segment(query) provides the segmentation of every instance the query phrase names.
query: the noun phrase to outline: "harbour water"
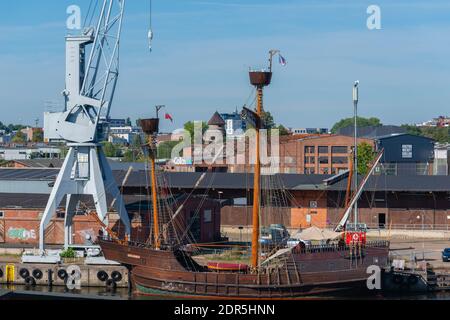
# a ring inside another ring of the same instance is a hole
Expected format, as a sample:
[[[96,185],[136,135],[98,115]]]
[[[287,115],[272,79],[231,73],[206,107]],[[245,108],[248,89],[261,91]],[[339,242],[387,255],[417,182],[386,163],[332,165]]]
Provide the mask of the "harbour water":
[[[80,290],[69,291],[63,287],[56,287],[50,288],[43,286],[39,286],[31,288],[26,286],[18,285],[11,286],[3,285],[0,288],[0,300],[21,300],[23,299],[30,300],[63,299],[76,300],[165,300],[170,300],[170,297],[163,298],[159,297],[144,296],[133,293],[130,294],[126,288],[118,288],[113,293],[103,288],[84,288]],[[374,293],[348,292],[348,293],[314,296],[308,296],[296,300],[389,300],[450,300],[450,292],[436,292],[424,294],[390,294]]]

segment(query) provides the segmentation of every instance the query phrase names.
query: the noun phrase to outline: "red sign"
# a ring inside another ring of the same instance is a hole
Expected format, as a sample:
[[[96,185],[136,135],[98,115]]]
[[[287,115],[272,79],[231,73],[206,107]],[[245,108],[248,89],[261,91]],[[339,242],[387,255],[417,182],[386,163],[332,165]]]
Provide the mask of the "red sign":
[[[362,244],[366,244],[366,233],[364,232],[347,232],[346,234],[346,238],[345,240],[347,245],[354,244],[352,245],[361,243]]]

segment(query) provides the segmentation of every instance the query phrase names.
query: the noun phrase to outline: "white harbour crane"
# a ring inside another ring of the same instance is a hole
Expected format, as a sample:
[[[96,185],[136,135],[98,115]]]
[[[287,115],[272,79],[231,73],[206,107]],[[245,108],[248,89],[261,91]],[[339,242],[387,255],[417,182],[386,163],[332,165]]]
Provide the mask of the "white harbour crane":
[[[65,248],[72,244],[72,224],[78,204],[85,195],[92,195],[97,216],[104,224],[108,226],[108,208],[106,196],[110,194],[115,200],[113,204],[123,224],[126,235],[130,235],[131,229],[130,220],[121,195],[108,162],[102,150],[101,142],[105,140],[107,134],[111,108],[119,75],[119,52],[123,18],[125,9],[125,0],[95,0],[95,8],[92,12],[91,21],[97,19],[95,24],[85,27],[80,34],[66,36],[66,87],[62,94],[65,99],[64,112],[46,113],[46,136],[51,140],[65,141],[69,150],[55,183],[40,223],[39,246],[42,255],[45,251],[45,230],[63,199],[67,195],[65,222]]]

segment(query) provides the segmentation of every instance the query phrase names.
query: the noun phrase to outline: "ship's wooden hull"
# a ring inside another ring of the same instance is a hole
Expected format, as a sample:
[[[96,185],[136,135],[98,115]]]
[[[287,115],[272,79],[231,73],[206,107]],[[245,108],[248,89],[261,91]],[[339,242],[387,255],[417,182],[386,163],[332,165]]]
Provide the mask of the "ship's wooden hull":
[[[377,246],[364,248],[363,253],[357,258],[346,250],[327,250],[316,252],[303,252],[293,253],[289,259],[273,269],[262,274],[254,273],[224,272],[212,272],[197,264],[187,255],[182,252],[178,252],[158,250],[132,245],[124,245],[109,241],[99,241],[107,259],[118,261],[126,265],[130,266],[134,285],[142,294],[178,296],[184,298],[191,297],[213,299],[285,299],[355,288],[365,288],[368,276],[367,267],[371,265],[378,265],[383,268],[387,263],[388,253],[388,246]]]

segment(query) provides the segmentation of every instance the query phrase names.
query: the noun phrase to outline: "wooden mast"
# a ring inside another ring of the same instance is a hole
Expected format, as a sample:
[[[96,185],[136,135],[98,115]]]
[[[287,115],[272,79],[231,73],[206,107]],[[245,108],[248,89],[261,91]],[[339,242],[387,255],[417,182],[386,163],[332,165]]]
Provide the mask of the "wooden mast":
[[[250,81],[252,85],[256,87],[257,93],[257,105],[256,112],[246,109],[246,117],[249,117],[254,126],[256,133],[256,155],[254,170],[253,211],[252,220],[253,227],[252,234],[252,251],[251,266],[255,271],[259,265],[259,248],[260,226],[260,209],[261,177],[260,145],[260,131],[263,126],[263,122],[262,118],[263,112],[263,88],[271,84],[272,74],[270,68],[269,71],[250,71]]]
[[[252,219],[253,223],[252,244],[252,267],[257,269],[259,260],[259,243],[260,215],[260,175],[261,171],[260,154],[260,125],[255,125],[256,137],[256,150],[254,172],[254,182],[253,205],[253,212]],[[262,112],[263,94],[263,90],[262,86],[257,86],[257,107],[256,111],[258,122],[260,122]]]
[[[160,240],[159,223],[158,199],[157,194],[156,162],[156,156],[157,152],[156,143],[156,137],[159,131],[159,118],[155,118],[151,119],[144,119],[139,122],[144,132],[147,136],[147,145],[149,154],[150,162],[150,166],[151,190],[152,194],[153,216],[153,229],[154,243],[155,249],[159,250],[161,246]]]
[[[156,151],[155,142],[152,135],[149,140],[150,148],[150,152],[151,178],[152,201],[153,207],[154,235],[154,239],[155,249],[160,250],[159,216],[158,208],[157,189],[156,166],[155,161],[156,155]]]

